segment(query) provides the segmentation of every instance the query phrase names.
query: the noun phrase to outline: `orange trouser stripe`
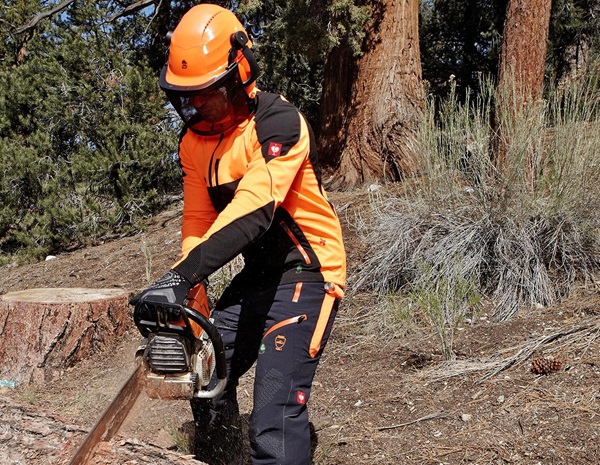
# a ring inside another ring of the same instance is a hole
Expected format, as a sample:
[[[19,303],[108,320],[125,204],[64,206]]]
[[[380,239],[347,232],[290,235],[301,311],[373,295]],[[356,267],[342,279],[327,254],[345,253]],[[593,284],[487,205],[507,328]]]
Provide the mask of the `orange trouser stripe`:
[[[298,302],[301,292],[302,286],[302,282],[298,282],[296,285],[294,294],[292,300],[292,302]]]
[[[305,314],[290,318],[279,322],[270,327],[265,333],[263,337],[263,339],[267,337],[269,334],[278,329],[284,326],[294,323],[300,323],[306,320],[307,316]]]
[[[309,349],[309,354],[311,358],[314,358],[320,350],[322,339],[324,334],[336,299],[341,299],[343,296],[343,290],[334,284],[327,292],[323,301],[316,327],[312,337]]]

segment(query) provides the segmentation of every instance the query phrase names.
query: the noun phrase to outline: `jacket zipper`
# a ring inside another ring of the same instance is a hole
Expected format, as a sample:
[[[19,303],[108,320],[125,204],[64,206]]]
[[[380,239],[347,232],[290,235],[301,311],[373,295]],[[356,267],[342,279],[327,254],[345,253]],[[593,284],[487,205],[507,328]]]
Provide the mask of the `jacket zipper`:
[[[216,152],[222,141],[224,136],[225,135],[221,134],[218,142],[213,151],[211,155],[208,171],[208,183],[210,187],[213,187],[212,178],[212,170],[213,162]],[[218,164],[219,160],[218,159],[215,165],[215,179],[217,175]],[[215,185],[219,183],[215,182]]]
[[[218,170],[220,162],[220,158],[217,158],[216,162],[215,160],[215,186],[219,187],[217,186],[219,185],[218,178]]]

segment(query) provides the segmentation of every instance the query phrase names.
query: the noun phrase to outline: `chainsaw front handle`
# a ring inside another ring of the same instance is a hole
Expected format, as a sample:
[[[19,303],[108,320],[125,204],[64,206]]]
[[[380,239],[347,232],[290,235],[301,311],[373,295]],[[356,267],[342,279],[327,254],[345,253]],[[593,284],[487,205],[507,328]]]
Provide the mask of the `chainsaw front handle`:
[[[223,392],[225,388],[227,383],[227,379],[226,378],[222,379],[218,379],[217,385],[213,388],[209,390],[199,390],[193,393],[193,398],[213,398]]]
[[[189,321],[190,319],[202,327],[212,342],[215,355],[215,367],[217,378],[217,383],[214,388],[207,390],[200,390],[194,393],[194,397],[201,398],[213,398],[220,394],[224,389],[227,383],[227,378],[226,359],[224,347],[221,337],[217,329],[205,316],[191,308],[185,306],[181,307],[183,311],[182,315],[187,327],[190,327]]]

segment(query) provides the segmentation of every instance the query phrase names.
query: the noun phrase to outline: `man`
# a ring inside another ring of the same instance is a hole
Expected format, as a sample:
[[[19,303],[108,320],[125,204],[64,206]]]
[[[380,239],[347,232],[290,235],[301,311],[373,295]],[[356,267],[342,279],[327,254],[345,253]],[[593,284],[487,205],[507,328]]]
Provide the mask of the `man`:
[[[210,463],[229,463],[232,458],[215,458],[214,451],[204,454],[210,447],[233,451],[233,440],[224,435],[237,415],[236,389],[239,379],[256,361],[253,410],[249,422],[252,464],[306,465],[310,463],[310,437],[307,404],[315,371],[329,335],[345,283],[345,256],[339,221],[321,185],[314,137],[311,128],[295,107],[280,96],[255,89],[259,69],[243,27],[232,12],[212,4],[200,4],[188,11],[172,34],[167,63],[161,74],[160,85],[185,123],[178,151],[183,172],[184,206],[182,228],[182,257],[166,275],[133,299],[133,303],[156,297],[182,304],[189,290],[241,253],[244,259],[244,269],[234,278],[217,303],[212,316],[223,340],[228,362],[228,382],[224,394],[206,410],[199,399],[191,402],[202,447],[197,447],[199,458]]]

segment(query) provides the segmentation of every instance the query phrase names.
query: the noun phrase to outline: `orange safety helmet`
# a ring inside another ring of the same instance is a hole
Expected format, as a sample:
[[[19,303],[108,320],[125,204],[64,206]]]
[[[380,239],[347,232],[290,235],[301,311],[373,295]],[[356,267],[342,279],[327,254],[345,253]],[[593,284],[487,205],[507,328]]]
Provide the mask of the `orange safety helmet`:
[[[249,97],[260,71],[250,47],[251,43],[242,25],[232,12],[215,4],[201,4],[193,7],[184,15],[170,38],[168,61],[161,72],[159,84],[187,126],[193,131],[202,135],[210,135],[224,132],[245,120],[254,112],[254,99]]]

